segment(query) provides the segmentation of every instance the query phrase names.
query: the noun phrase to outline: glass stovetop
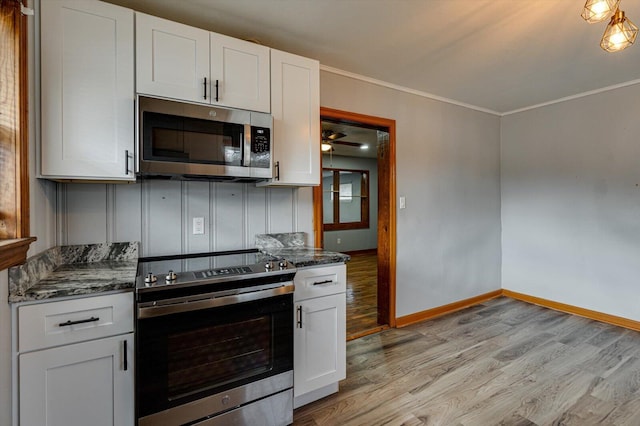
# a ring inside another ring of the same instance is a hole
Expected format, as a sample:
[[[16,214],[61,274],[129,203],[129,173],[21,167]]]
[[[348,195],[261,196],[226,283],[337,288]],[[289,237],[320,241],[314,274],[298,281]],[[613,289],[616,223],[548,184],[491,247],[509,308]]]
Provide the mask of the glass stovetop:
[[[230,281],[237,279],[243,279],[250,275],[258,276],[276,274],[294,268],[289,264],[284,268],[280,268],[278,259],[262,253],[255,249],[227,252],[194,254],[140,258],[138,263],[137,288],[164,287],[171,285],[192,284],[223,279]],[[167,279],[171,272],[176,275],[174,280]],[[154,276],[155,280],[148,275]]]

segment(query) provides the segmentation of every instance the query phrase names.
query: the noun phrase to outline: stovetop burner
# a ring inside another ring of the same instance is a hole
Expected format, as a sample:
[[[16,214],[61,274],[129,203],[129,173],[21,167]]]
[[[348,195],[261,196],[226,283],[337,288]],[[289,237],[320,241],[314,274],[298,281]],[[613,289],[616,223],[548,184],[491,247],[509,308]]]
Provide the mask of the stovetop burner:
[[[238,288],[291,280],[296,269],[291,263],[262,253],[256,249],[149,257],[139,259],[136,283],[136,294],[171,290],[175,292],[181,289],[190,289],[189,292],[194,293],[193,287],[207,287],[196,291],[221,291]]]

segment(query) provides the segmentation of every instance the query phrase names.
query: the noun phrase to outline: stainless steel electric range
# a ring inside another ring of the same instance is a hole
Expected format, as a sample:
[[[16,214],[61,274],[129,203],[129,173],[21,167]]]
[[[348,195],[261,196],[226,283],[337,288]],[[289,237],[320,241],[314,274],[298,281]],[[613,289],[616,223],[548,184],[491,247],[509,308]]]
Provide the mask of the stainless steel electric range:
[[[222,252],[140,258],[136,289],[136,411],[139,425],[264,425],[274,426],[291,424],[293,420],[293,277],[296,271],[293,264],[266,256],[254,249]]]

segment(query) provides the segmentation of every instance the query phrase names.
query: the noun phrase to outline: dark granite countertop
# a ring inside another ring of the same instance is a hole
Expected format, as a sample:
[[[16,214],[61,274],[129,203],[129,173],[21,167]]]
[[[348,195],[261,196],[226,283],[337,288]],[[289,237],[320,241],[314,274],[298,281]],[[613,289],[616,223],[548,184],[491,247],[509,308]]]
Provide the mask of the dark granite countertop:
[[[350,256],[346,254],[324,250],[324,249],[305,247],[268,247],[261,250],[271,256],[284,259],[290,262],[299,268],[304,267],[320,266],[329,264],[340,263],[344,263],[350,260]]]
[[[9,269],[9,303],[44,300],[70,296],[91,295],[110,291],[134,289],[137,267],[138,243],[126,243],[98,244],[55,247],[31,258],[23,265]]]

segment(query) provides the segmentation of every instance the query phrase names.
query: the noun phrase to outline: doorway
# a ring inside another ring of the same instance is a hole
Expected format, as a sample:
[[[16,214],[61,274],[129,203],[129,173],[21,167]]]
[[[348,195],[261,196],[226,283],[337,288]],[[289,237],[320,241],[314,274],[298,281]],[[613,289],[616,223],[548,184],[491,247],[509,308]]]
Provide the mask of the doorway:
[[[314,230],[316,247],[325,247],[325,232],[358,227],[374,228],[378,246],[373,250],[356,251],[340,250],[352,255],[352,261],[347,264],[348,287],[364,280],[375,281],[375,313],[376,319],[373,323],[367,322],[366,328],[359,330],[350,327],[350,311],[354,323],[356,320],[358,308],[352,309],[347,308],[348,340],[371,334],[388,327],[395,327],[395,283],[396,224],[395,183],[395,120],[321,107],[320,115],[322,123],[334,123],[339,130],[341,126],[351,126],[377,132],[376,149],[373,156],[377,161],[377,179],[373,186],[377,188],[377,220],[369,221],[369,214],[365,210],[364,199],[367,195],[370,173],[363,167],[352,167],[347,170],[339,167],[323,167],[323,185],[314,188],[313,194],[314,212]],[[349,140],[343,132],[336,131],[326,132],[322,134],[324,144],[328,151],[324,157],[340,154],[340,147],[357,148],[359,144]],[[333,196],[349,200],[349,210],[355,209],[360,212],[359,220],[351,219],[343,223],[335,219],[340,217],[340,203],[332,209],[326,209],[325,204],[333,201]],[[369,297],[371,292],[359,292],[364,297]],[[323,186],[327,187],[323,193]],[[326,220],[328,214],[331,218]]]

